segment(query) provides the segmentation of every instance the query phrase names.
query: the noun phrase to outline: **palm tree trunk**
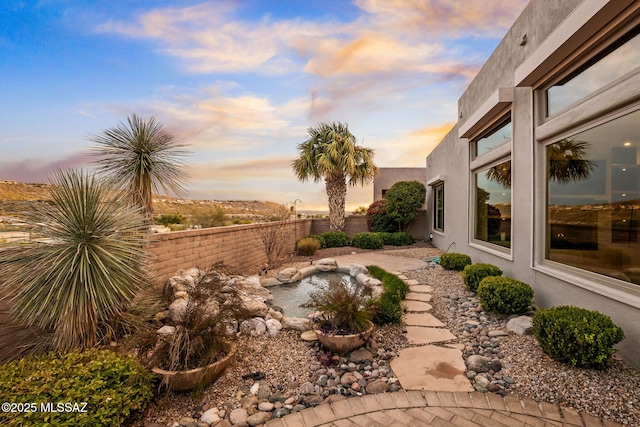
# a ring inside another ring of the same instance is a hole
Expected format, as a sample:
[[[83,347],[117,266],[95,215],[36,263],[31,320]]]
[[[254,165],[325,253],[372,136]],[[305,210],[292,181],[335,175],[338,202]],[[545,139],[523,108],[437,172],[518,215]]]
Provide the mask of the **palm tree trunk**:
[[[329,210],[329,221],[331,231],[336,230],[343,231],[345,223],[345,207],[347,188],[344,176],[327,178],[325,182],[326,191],[328,196]]]

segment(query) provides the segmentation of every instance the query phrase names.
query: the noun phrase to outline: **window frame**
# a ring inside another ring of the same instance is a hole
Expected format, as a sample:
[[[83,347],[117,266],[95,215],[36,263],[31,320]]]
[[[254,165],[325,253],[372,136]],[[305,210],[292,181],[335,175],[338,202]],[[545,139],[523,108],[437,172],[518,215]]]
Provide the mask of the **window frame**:
[[[509,260],[513,260],[513,220],[511,221],[510,228],[511,242],[509,248],[481,240],[476,238],[477,214],[477,210],[476,175],[491,167],[508,161],[512,161],[512,153],[514,129],[512,110],[511,104],[495,115],[491,121],[469,139],[469,227],[468,246],[475,248]],[[474,156],[477,141],[489,135],[502,127],[508,120],[511,124],[511,136],[510,140],[477,157]],[[513,216],[513,191],[511,191],[510,197],[511,215],[511,219]]]
[[[432,230],[443,234],[445,230],[445,185],[444,181],[440,181],[432,185],[433,195],[433,219]],[[438,195],[442,195],[442,200],[441,209],[438,209],[439,206]],[[441,224],[439,224],[439,211],[443,212],[442,213],[442,217]]]
[[[563,139],[614,120],[640,109],[640,66],[547,117],[546,112],[547,99],[546,90],[554,84],[564,79],[584,67],[621,39],[625,37],[640,24],[640,18],[637,17],[604,40],[593,41],[593,38],[582,46],[589,46],[579,59],[574,56],[573,62],[562,70],[554,69],[542,84],[533,87],[534,111],[534,229],[532,269],[634,307],[640,308],[640,286],[608,276],[552,260],[546,258],[546,248],[549,192],[546,165],[546,147]]]

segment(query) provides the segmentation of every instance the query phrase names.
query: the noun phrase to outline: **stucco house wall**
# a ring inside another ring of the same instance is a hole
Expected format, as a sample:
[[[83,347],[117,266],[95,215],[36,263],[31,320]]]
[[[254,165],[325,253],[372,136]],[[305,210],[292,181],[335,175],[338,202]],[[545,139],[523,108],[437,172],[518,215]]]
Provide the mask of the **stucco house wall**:
[[[572,305],[600,311],[608,315],[624,329],[626,339],[616,347],[625,360],[640,368],[640,286],[622,282],[611,277],[558,268],[545,261],[544,244],[545,227],[546,179],[542,174],[545,161],[543,143],[553,137],[551,129],[570,129],[582,124],[586,126],[617,112],[640,109],[640,67],[619,83],[625,90],[600,91],[596,102],[587,97],[572,117],[541,121],[538,97],[543,84],[588,56],[588,48],[612,39],[640,22],[640,2],[623,0],[531,0],[497,48],[459,99],[458,122],[426,159],[427,201],[427,230],[433,234],[433,242],[438,248],[468,254],[474,262],[486,262],[500,266],[505,275],[529,283],[534,288],[536,303],[541,307]],[[472,143],[474,136],[482,133],[498,115],[511,109],[512,139],[510,146],[501,148],[505,157],[511,159],[511,223],[512,237],[510,251],[474,241],[473,168]],[[434,185],[444,184],[444,231],[433,230]]]

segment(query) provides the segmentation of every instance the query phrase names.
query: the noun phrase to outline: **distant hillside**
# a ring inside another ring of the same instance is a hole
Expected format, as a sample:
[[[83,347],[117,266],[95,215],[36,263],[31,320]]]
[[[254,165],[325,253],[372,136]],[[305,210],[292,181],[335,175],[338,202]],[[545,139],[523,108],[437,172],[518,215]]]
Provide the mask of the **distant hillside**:
[[[223,209],[226,215],[234,217],[248,217],[272,214],[281,205],[275,202],[265,201],[229,201],[181,199],[162,196],[154,196],[154,210],[156,215],[169,214],[179,214],[185,216],[189,216],[200,211],[206,211],[218,207]],[[35,203],[45,201],[49,199],[50,184],[23,183],[12,181],[0,181],[0,216],[7,216],[20,218]]]

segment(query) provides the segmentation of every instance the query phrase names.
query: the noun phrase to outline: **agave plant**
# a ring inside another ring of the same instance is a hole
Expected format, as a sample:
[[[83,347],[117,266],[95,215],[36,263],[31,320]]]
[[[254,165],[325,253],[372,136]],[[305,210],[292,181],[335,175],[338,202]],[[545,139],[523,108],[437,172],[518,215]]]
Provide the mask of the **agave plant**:
[[[107,176],[116,187],[127,190],[134,203],[143,208],[148,219],[152,221],[152,194],[160,192],[177,195],[183,191],[183,186],[186,176],[182,159],[188,153],[172,134],[167,131],[162,124],[153,117],[143,118],[134,114],[127,118],[127,124],[121,123],[114,127],[106,130],[100,135],[90,135],[89,139],[99,145],[93,149],[92,154],[99,157],[97,161],[99,172]]]
[[[144,265],[146,250],[145,220],[139,207],[133,207],[123,192],[115,191],[92,174],[73,170],[56,172],[51,180],[51,201],[35,207],[29,219],[34,226],[34,233],[41,238],[39,242],[4,250],[0,265],[0,295],[11,303],[13,316],[23,325],[38,330],[42,339],[49,337],[48,348],[64,352],[77,348],[90,348],[100,341],[101,326],[120,315],[124,306],[130,302],[145,281]]]

